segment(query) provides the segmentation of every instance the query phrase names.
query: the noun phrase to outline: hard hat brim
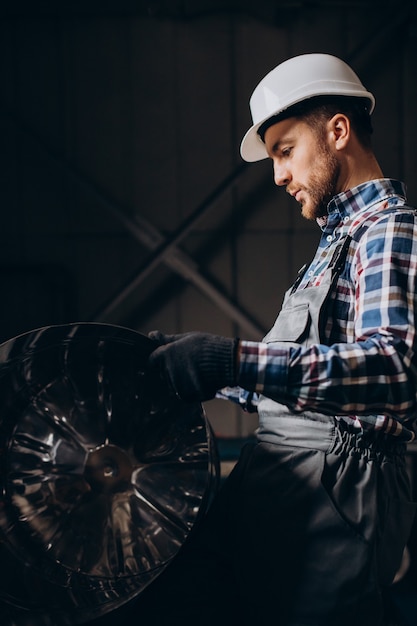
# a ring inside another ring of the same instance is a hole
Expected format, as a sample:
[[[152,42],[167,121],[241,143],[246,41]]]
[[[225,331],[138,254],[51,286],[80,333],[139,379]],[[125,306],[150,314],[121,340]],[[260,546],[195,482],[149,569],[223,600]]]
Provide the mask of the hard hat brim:
[[[240,147],[240,153],[243,159],[248,162],[256,162],[268,158],[268,154],[264,143],[258,133],[259,128],[270,119],[284,112],[300,102],[309,99],[304,97],[292,102],[290,106],[285,108],[280,109],[268,115],[264,118],[251,126],[242,139]],[[370,108],[369,113],[371,114],[375,105],[375,99],[372,93],[363,91],[357,94],[353,93],[349,94],[343,94],[355,97],[367,98],[370,103]],[[311,98],[321,95],[332,95],[328,90],[322,94],[314,93]],[[342,95],[342,94],[336,93],[333,95]]]

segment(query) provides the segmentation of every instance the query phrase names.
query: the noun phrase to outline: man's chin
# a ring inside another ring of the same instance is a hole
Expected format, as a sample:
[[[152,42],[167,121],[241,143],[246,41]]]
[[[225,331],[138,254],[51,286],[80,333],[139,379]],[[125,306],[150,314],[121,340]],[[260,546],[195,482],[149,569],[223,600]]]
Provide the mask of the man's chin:
[[[308,205],[305,204],[301,206],[301,214],[305,219],[310,220],[314,220],[316,219],[314,210],[307,204]]]
[[[323,207],[314,205],[314,206],[310,203],[303,203],[301,206],[301,214],[306,220],[314,221],[318,218],[322,217],[327,214],[327,209],[323,209]]]

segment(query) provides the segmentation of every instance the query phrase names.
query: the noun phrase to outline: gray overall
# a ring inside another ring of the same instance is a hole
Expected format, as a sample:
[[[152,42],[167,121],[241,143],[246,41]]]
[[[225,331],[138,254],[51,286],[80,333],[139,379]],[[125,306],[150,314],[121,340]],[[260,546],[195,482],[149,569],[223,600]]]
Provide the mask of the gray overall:
[[[258,409],[259,417],[258,443],[251,456],[241,484],[244,499],[239,511],[243,521],[237,523],[242,543],[245,539],[250,546],[252,564],[261,574],[251,585],[263,608],[250,607],[252,624],[272,623],[295,626],[378,626],[383,623],[381,594],[384,587],[390,584],[401,562],[402,554],[413,520],[414,504],[410,502],[409,484],[405,463],[405,446],[383,435],[359,433],[344,422],[320,413],[307,412],[295,415],[287,407],[262,396]],[[280,314],[264,342],[291,342],[305,346],[326,342],[323,332],[326,304],[344,264],[350,241],[348,236],[337,250],[319,286],[288,290]],[[240,578],[247,572],[246,589],[250,588],[253,568],[245,570],[245,559],[241,558]],[[275,608],[277,619],[268,622]]]
[[[160,626],[308,626],[379,626],[383,624],[382,589],[392,581],[400,563],[405,542],[411,525],[414,506],[409,500],[409,483],[406,471],[404,446],[373,434],[359,434],[334,418],[317,413],[292,414],[286,407],[263,397],[259,406],[258,442],[244,447],[237,464],[223,485],[207,515],[171,565],[138,601],[140,624]],[[350,239],[335,257],[320,286],[288,292],[281,312],[264,341],[290,341],[306,345],[322,341],[322,315],[333,284],[342,268],[349,243]]]
[[[297,291],[297,287],[302,278],[305,268],[301,269],[295,283],[285,294],[283,305],[273,327],[263,339],[265,343],[283,342],[297,346],[301,345],[305,347],[316,344],[326,344],[323,331],[324,317],[326,305],[340,273],[343,268],[351,237],[346,237],[337,247],[326,271],[322,278],[319,286],[309,287]],[[285,406],[263,396],[258,406],[259,422],[258,439],[262,441],[269,441],[282,443],[281,439],[286,436],[288,428],[286,419],[291,418],[289,430],[292,442],[295,443],[298,432],[302,440],[311,441],[309,430],[318,431],[318,438],[321,442],[322,449],[326,452],[333,437],[334,427],[333,420],[329,422],[329,416],[318,413],[305,412],[297,417]]]

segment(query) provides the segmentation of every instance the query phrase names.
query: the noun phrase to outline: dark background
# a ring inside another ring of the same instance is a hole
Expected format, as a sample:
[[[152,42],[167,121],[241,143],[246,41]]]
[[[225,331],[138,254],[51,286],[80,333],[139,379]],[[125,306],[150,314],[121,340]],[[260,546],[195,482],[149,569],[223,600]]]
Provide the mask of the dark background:
[[[239,142],[251,122],[248,101],[253,89],[264,74],[287,57],[308,52],[332,52],[350,63],[376,97],[374,147],[386,175],[407,181],[410,202],[417,205],[417,113],[417,30],[415,2],[398,1],[232,1],[210,0],[145,2],[129,0],[59,2],[3,2],[0,11],[0,208],[0,342],[41,326],[79,321],[97,321],[126,326],[145,333],[156,327],[167,333],[198,329],[257,340],[272,325],[288,283],[316,248],[318,228],[302,219],[294,202],[274,187],[268,161],[245,166],[239,156]],[[257,420],[215,400],[206,410],[218,436],[242,438],[252,433]]]

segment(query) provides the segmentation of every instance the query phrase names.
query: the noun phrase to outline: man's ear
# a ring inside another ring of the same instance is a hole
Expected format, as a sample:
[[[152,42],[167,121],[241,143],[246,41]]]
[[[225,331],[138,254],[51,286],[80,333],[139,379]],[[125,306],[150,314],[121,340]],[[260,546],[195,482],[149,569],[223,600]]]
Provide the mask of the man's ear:
[[[330,140],[333,144],[336,150],[344,149],[349,141],[351,134],[351,126],[349,118],[345,114],[338,113],[329,120],[328,125]]]

